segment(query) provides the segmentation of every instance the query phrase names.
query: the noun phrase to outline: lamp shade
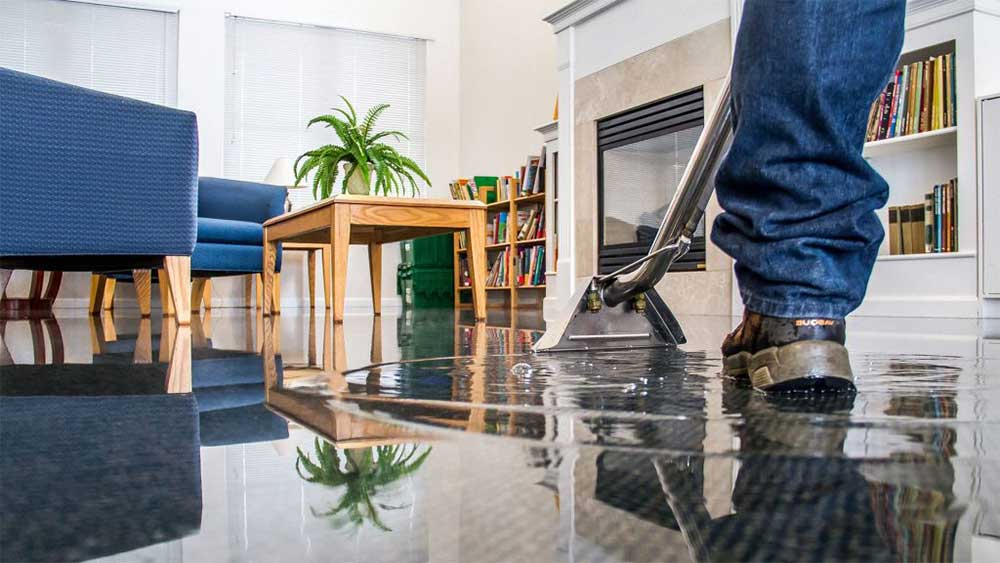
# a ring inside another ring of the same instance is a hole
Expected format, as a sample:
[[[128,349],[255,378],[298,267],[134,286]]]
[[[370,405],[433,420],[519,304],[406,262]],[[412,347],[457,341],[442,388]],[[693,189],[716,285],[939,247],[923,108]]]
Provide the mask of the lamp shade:
[[[295,185],[294,162],[291,158],[282,157],[275,160],[269,172],[264,180],[264,183],[274,185],[291,187]]]

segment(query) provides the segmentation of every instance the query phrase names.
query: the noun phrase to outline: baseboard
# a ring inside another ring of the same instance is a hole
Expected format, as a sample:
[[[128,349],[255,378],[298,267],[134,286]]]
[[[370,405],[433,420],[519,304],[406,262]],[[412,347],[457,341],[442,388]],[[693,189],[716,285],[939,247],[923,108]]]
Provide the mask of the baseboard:
[[[905,317],[958,318],[978,318],[980,313],[979,308],[979,300],[974,297],[927,297],[923,298],[915,297],[881,297],[879,298],[867,298],[851,316]]]

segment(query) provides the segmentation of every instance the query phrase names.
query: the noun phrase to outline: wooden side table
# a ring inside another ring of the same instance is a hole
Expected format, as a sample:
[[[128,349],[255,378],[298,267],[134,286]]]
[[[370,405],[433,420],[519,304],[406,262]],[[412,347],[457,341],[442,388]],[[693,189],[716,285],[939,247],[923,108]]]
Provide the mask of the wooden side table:
[[[338,195],[306,208],[271,219],[264,223],[264,315],[271,314],[277,244],[300,243],[331,245],[330,260],[324,260],[324,274],[332,283],[333,316],[336,323],[343,321],[349,244],[367,244],[369,251],[369,265],[374,312],[377,316],[381,311],[381,253],[383,244],[444,233],[467,231],[470,242],[469,260],[474,312],[477,319],[486,319],[486,304],[485,205],[477,201],[468,201]]]

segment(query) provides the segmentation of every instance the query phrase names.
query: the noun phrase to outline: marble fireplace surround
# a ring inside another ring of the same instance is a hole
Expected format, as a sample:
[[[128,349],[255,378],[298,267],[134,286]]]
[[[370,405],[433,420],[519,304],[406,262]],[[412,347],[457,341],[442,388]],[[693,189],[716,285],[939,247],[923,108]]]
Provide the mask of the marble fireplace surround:
[[[706,112],[713,106],[730,65],[731,55],[730,20],[726,18],[577,80],[574,85],[574,216],[578,218],[575,245],[576,272],[587,275],[597,270],[597,120],[699,86],[703,86]],[[731,310],[732,260],[708,241],[705,271],[668,273],[655,287],[676,314],[710,314],[729,315]],[[707,209],[706,226],[709,233],[714,219],[720,210],[714,195]]]

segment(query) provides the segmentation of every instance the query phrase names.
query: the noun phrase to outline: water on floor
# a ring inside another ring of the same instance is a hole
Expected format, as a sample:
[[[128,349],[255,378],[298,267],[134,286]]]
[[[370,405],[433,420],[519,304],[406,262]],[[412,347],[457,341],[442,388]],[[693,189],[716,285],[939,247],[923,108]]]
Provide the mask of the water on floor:
[[[448,312],[416,311],[383,318],[353,317],[340,326],[292,309],[273,321],[233,312],[197,317],[190,330],[126,316],[0,323],[0,498],[0,560],[211,561],[818,561],[992,561],[1000,559],[1000,355],[992,328],[963,321],[927,323],[870,319],[852,323],[850,348],[859,393],[765,398],[740,382],[721,378],[716,345],[733,321],[710,317],[682,319],[691,343],[679,350],[632,350],[620,353],[533,355],[526,350],[545,326],[537,316],[500,317],[480,325]]]

